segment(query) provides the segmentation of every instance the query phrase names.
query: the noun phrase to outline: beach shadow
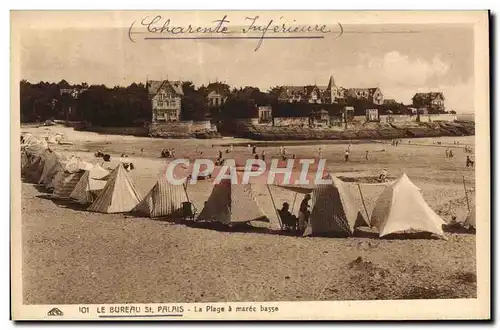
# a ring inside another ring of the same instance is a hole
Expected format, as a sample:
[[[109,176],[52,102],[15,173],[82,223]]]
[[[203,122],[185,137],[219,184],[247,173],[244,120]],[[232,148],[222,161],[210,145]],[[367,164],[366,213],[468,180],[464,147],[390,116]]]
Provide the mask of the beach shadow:
[[[47,194],[43,195],[39,195],[35,197],[39,198],[52,201],[53,203],[59,207],[75,210],[80,211],[86,211],[88,205],[81,204],[74,201],[70,199],[60,199]]]
[[[369,227],[358,227],[354,232],[353,237],[362,238],[378,239],[379,237],[379,233],[373,230]]]
[[[442,238],[432,233],[424,232],[416,232],[414,233],[397,233],[389,234],[383,237],[380,237],[380,239],[385,240],[400,240],[419,239],[426,239],[437,240],[441,240]]]
[[[461,234],[475,234],[476,232],[474,228],[473,227],[469,228],[467,228],[460,224],[456,224],[454,225],[444,225],[443,227],[443,231],[448,233]]]

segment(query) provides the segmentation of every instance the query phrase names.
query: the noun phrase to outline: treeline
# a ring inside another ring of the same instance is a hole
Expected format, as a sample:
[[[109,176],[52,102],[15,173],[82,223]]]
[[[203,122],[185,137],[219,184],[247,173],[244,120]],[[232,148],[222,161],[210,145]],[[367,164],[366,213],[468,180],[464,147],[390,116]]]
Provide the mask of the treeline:
[[[117,86],[110,88],[103,85],[89,85],[84,82],[80,84],[72,85],[63,80],[58,83],[41,82],[34,84],[22,79],[20,86],[21,122],[41,122],[47,120],[63,120],[78,121],[101,126],[141,126],[151,121],[152,111],[147,88],[143,83],[133,83],[126,87]],[[366,109],[378,108],[381,115],[390,111],[396,114],[408,114],[408,107],[400,103],[378,106],[365,100],[349,99],[339,104],[279,103],[278,98],[282,88],[277,86],[264,93],[258,88],[249,86],[237,89],[223,83],[218,82],[197,88],[192,82],[184,82],[181,113],[181,120],[201,120],[210,119],[214,121],[223,121],[227,119],[256,117],[258,106],[270,105],[273,109],[273,116],[278,117],[289,116],[294,117],[309,116],[314,112],[322,109],[328,111],[331,116],[339,115],[344,105],[350,105],[354,107],[356,115],[364,115]],[[215,91],[224,97],[225,101],[222,105],[214,107],[208,105],[207,97],[211,91]]]
[[[41,122],[47,120],[75,120],[103,126],[119,126],[142,125],[151,117],[151,106],[145,85],[134,83],[127,87],[118,86],[111,88],[101,85],[89,85],[85,83],[75,85],[71,85],[64,80],[58,83],[40,82],[35,85],[23,79],[20,83],[20,109],[22,122]]]

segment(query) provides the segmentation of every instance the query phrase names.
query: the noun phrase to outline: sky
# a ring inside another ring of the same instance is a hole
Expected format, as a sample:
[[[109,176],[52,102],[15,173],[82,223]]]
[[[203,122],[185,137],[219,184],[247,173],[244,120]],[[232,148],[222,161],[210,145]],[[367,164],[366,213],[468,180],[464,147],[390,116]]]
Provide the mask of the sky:
[[[415,92],[444,91],[446,109],[460,112],[474,112],[474,39],[472,26],[451,24],[389,25],[353,25],[343,24],[344,34],[339,37],[334,33],[322,39],[294,40],[265,40],[256,52],[257,40],[143,40],[129,41],[128,28],[87,28],[83,27],[60,29],[48,28],[24,29],[20,36],[20,76],[31,82],[46,81],[57,82],[64,78],[71,83],[104,84],[108,86],[122,85],[154,79],[188,80],[199,86],[215,81],[225,82],[232,86],[255,86],[265,90],[277,85],[327,85],[329,77],[333,75],[336,84],[347,88],[356,87],[379,87],[384,96],[408,104]]]

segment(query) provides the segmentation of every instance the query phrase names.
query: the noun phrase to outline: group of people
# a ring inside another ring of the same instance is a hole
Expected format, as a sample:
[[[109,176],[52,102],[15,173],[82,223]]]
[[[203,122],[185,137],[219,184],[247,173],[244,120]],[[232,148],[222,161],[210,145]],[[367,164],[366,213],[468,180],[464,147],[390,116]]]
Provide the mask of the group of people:
[[[391,145],[394,146],[398,146],[398,144],[402,142],[402,139],[394,139],[393,141],[392,139]]]
[[[168,149],[163,149],[161,153],[162,158],[175,158],[175,148],[166,148]]]
[[[447,149],[445,150],[446,156],[446,158],[452,158],[454,157],[453,150],[451,149]]]
[[[290,212],[290,208],[289,203],[285,202],[282,207],[279,211],[280,216],[282,223],[283,221],[284,226],[294,231],[299,235],[303,234],[305,230],[311,214],[310,207],[309,203],[311,199],[311,194],[306,194],[300,205],[298,217],[294,215]]]

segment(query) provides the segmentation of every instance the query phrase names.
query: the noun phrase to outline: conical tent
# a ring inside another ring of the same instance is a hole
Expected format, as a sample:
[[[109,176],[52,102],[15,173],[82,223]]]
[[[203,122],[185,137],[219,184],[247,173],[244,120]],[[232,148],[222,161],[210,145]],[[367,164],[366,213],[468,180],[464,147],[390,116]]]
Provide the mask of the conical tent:
[[[378,199],[373,210],[371,218],[371,224],[378,228],[380,237],[393,233],[408,231],[417,231],[433,233],[443,235],[442,225],[446,223],[429,206],[425,201],[419,188],[413,184],[404,173],[400,178],[390,185],[386,187]]]
[[[174,185],[169,183],[165,178],[160,178],[142,201],[134,208],[133,212],[153,218],[171,215],[174,214],[180,214],[183,202],[187,201],[186,194],[182,185]]]
[[[110,173],[99,165],[95,165],[91,170],[86,170],[74,188],[69,197],[77,202],[81,204],[89,204],[94,201],[105,186],[107,181],[102,179]]]
[[[51,185],[52,180],[57,173],[62,167],[62,163],[61,165],[60,162],[65,160],[64,155],[55,153],[57,152],[47,151],[45,154],[45,159],[44,166],[41,178],[40,177],[39,183],[45,185],[47,189],[47,187]]]
[[[369,226],[361,211],[359,206],[344,182],[333,176],[331,184],[325,184],[317,185],[312,194],[312,208],[310,217],[303,235],[305,236],[314,235],[323,235],[348,236],[352,235],[356,227],[365,226]]]
[[[79,170],[75,172],[66,171],[62,171],[58,174],[54,180],[54,190],[52,194],[55,198],[67,199],[78,183],[85,172],[84,170]]]
[[[133,182],[121,164],[119,164],[111,174],[104,188],[95,201],[89,206],[88,210],[91,211],[106,213],[122,213],[131,211],[142,199],[141,195]]]
[[[255,198],[255,195],[250,184],[231,184],[231,180],[225,179],[215,185],[204,207],[199,215],[198,219],[216,222],[220,222],[225,224],[242,223],[250,221],[261,221],[270,222],[261,209]]]
[[[31,155],[27,154],[27,162],[22,170],[22,174],[26,181],[32,183],[38,183],[42,175],[43,170],[45,161],[43,156],[37,155]]]
[[[465,220],[465,224],[466,224],[472,227],[476,228],[476,209],[475,204],[471,209],[468,215]]]

